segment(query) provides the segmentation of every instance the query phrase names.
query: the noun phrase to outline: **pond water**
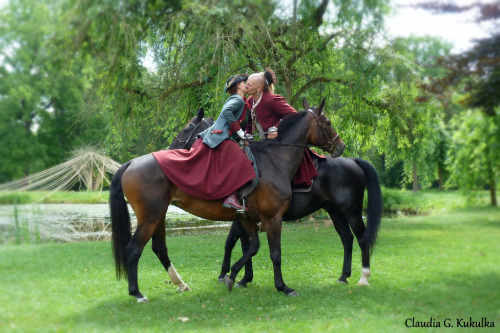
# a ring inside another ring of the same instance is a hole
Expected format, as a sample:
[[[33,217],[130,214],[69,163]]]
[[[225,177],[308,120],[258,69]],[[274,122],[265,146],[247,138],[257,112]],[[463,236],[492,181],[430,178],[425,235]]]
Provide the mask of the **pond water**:
[[[68,241],[97,240],[108,240],[111,236],[110,214],[108,204],[32,204],[30,205],[0,205],[0,242],[11,240],[45,240]],[[203,220],[184,211],[174,206],[170,206],[166,219],[166,231],[168,236],[222,232],[227,232],[230,226],[230,222],[223,222]],[[133,210],[129,207],[133,231],[137,223]]]

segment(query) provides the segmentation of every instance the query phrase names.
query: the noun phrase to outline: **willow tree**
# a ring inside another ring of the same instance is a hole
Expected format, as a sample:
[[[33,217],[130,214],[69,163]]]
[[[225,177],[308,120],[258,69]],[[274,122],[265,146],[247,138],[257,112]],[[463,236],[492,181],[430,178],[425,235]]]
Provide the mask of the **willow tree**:
[[[389,11],[387,0],[369,1],[295,1],[283,9],[280,1],[257,1],[245,2],[223,1],[116,1],[107,2],[89,1],[78,2],[69,15],[72,51],[91,55],[95,83],[101,103],[87,103],[89,111],[108,114],[108,146],[117,151],[128,151],[130,156],[120,156],[120,159],[160,148],[169,140],[177,129],[201,106],[215,117],[224,101],[222,90],[225,79],[234,73],[263,71],[267,65],[276,71],[278,78],[277,92],[285,96],[292,105],[300,107],[301,97],[308,97],[313,103],[323,97],[328,97],[331,108],[340,109],[350,123],[338,121],[355,133],[354,127],[362,127],[364,132],[372,132],[375,116],[380,110],[368,112],[370,108],[380,108],[382,104],[376,93],[384,83],[380,76],[390,80],[380,63],[391,57],[389,48],[379,49],[380,42],[378,37],[383,25],[383,15]],[[152,70],[145,67],[147,59],[151,59]]]
[[[383,132],[388,133],[386,137],[381,136],[378,144],[386,153],[388,163],[402,161],[407,181],[412,183],[414,193],[422,187],[429,187],[434,180],[438,179],[440,184],[444,184],[443,175],[445,166],[447,141],[448,137],[446,130],[446,112],[448,97],[429,92],[428,85],[432,82],[446,75],[446,69],[441,66],[438,59],[448,56],[451,46],[435,38],[425,37],[422,38],[403,38],[395,41],[399,56],[406,60],[407,69],[399,70],[400,75],[407,75],[413,78],[394,81],[399,83],[390,86],[385,89],[386,100],[392,104],[400,103],[400,105],[389,108],[387,113],[381,119]],[[404,66],[405,62],[401,62],[400,66]]]

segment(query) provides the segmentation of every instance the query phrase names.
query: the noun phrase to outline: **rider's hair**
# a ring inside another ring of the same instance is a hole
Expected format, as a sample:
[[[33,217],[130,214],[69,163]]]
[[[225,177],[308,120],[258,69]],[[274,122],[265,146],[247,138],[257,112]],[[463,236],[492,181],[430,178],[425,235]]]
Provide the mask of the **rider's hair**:
[[[227,91],[229,94],[230,95],[236,94],[238,90],[238,84],[240,83],[233,85],[234,86],[227,90]]]
[[[276,76],[273,70],[272,71],[269,67],[267,68],[266,68],[263,74],[264,78],[264,86],[263,90],[266,92],[269,92],[274,93],[274,85],[276,82]]]

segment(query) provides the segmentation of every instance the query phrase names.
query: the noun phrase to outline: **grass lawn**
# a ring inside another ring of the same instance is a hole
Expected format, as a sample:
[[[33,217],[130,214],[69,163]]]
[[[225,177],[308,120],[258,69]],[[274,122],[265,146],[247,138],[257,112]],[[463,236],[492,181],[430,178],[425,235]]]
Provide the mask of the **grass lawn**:
[[[260,234],[261,248],[254,261],[254,282],[247,288],[228,292],[223,285],[217,283],[225,238],[225,234],[173,237],[167,239],[171,259],[184,281],[192,288],[191,292],[177,293],[163,269],[148,245],[140,261],[139,284],[142,291],[150,299],[150,303],[138,304],[127,293],[126,280],[116,281],[110,242],[56,243],[9,245],[0,247],[0,331],[39,332],[46,331],[99,332],[106,331],[135,332],[139,331],[156,332],[188,331],[231,332],[336,332],[347,329],[358,331],[407,331],[405,323],[408,318],[443,325],[447,317],[455,327],[458,319],[480,321],[484,316],[498,328],[500,323],[500,209],[487,207],[462,208],[430,215],[383,219],[377,246],[372,257],[372,275],[369,288],[356,286],[361,271],[359,248],[355,245],[353,257],[353,274],[348,285],[335,283],[341,272],[343,250],[338,236],[331,225],[323,222],[306,222],[298,224],[285,224],[282,238],[284,279],[287,284],[299,292],[300,297],[290,298],[274,289],[272,268],[265,234]],[[240,251],[235,251],[234,260]]]
[[[60,203],[79,204],[88,204],[107,203],[109,198],[109,191],[57,191],[53,192],[47,191],[0,191],[0,204],[30,204],[35,202],[37,203],[56,204]]]

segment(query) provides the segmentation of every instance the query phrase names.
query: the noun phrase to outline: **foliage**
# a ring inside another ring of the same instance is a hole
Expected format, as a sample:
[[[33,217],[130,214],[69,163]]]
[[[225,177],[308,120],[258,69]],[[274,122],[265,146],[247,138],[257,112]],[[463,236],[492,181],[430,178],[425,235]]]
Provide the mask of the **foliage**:
[[[83,104],[82,99],[84,80],[79,73],[84,65],[79,57],[64,58],[58,37],[64,27],[64,18],[60,14],[61,8],[49,1],[22,0],[12,1],[0,11],[0,47],[2,59],[0,70],[0,156],[3,162],[0,166],[0,183],[25,176],[62,161],[67,153],[83,142],[90,145],[99,141],[100,132],[97,128],[102,124],[98,117],[87,119],[81,118],[79,112]]]
[[[470,111],[460,115],[453,119],[452,124],[456,129],[454,133],[453,142],[450,152],[449,164],[452,171],[451,176],[447,185],[453,187],[457,186],[467,195],[471,198],[474,198],[478,191],[491,183],[491,178],[498,179],[500,175],[500,168],[499,164],[491,161],[498,161],[500,154],[500,126],[500,114],[497,108],[497,115],[493,117],[486,115],[479,110]]]
[[[327,97],[326,111],[346,143],[345,156],[365,157],[376,165],[384,185],[405,188],[411,183],[414,191],[439,184],[440,189],[453,171],[454,163],[445,163],[456,127],[449,122],[471,107],[478,107],[496,120],[498,40],[495,36],[479,43],[471,52],[458,56],[449,54],[451,45],[431,37],[384,40],[384,17],[390,13],[389,1],[304,0],[290,2],[287,7],[277,0],[231,1],[223,0],[183,1],[131,0],[87,1],[60,0],[56,1],[12,0],[0,10],[0,157],[0,183],[22,177],[62,162],[70,151],[83,146],[97,146],[113,159],[122,162],[166,147],[180,128],[193,116],[199,107],[204,107],[207,116],[216,117],[226,97],[222,88],[227,77],[238,72],[259,72],[268,66],[275,70],[278,80],[276,91],[300,110],[302,96],[314,104]],[[483,9],[481,18],[495,18],[495,6],[473,4]],[[498,181],[493,176],[488,185],[492,190]],[[443,9],[437,5],[427,4],[428,9]],[[489,175],[497,175],[490,167]],[[462,9],[452,5],[454,12]]]
[[[500,98],[498,92],[500,88],[500,31],[498,25],[491,30],[491,36],[477,41],[472,49],[464,53],[439,59],[441,66],[447,69],[447,73],[429,82],[424,88],[435,95],[448,95],[448,100],[453,100],[450,93],[450,88],[461,93],[459,103],[468,108],[478,109],[489,117],[480,117],[473,111],[467,111],[461,114],[451,114],[455,119],[450,123],[454,131],[455,142],[450,154],[450,171],[454,174],[448,182],[460,186],[463,191],[473,195],[474,191],[481,188],[486,184],[489,188],[491,196],[491,205],[497,205],[496,192],[498,181],[498,170],[496,161],[499,159],[497,142],[499,122],[498,111],[500,104]],[[476,19],[479,23],[487,21],[496,23],[500,22],[500,4],[496,2],[490,3],[478,3],[467,5],[425,3],[417,5],[431,10],[445,12],[463,12],[475,8],[479,9],[479,14]],[[465,164],[473,166],[465,168]]]

